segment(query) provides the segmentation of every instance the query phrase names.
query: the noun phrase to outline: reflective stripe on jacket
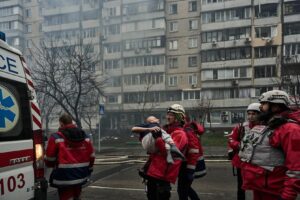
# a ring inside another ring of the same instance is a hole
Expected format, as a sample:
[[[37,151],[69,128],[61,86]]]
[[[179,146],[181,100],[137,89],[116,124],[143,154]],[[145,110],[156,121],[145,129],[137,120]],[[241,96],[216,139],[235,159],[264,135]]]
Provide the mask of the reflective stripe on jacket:
[[[50,184],[54,187],[63,187],[73,185],[81,185],[85,183],[90,175],[94,162],[95,156],[93,147],[89,138],[86,134],[84,139],[80,141],[76,142],[72,142],[67,139],[63,133],[58,132],[51,135],[48,142],[48,146],[46,152],[46,157],[45,161],[46,165],[50,167],[54,167],[53,171],[50,177]]]

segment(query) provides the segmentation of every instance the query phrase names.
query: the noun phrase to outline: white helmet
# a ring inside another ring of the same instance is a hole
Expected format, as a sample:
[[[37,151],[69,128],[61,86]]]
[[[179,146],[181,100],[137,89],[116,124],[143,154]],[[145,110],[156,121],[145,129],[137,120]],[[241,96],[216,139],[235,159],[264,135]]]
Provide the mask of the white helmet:
[[[290,104],[290,100],[288,94],[286,92],[279,90],[273,90],[263,93],[259,98],[259,102],[267,102],[279,104],[285,104],[283,105],[288,106]]]
[[[260,109],[260,105],[262,104],[258,103],[252,103],[250,104],[249,104],[247,108],[247,112],[250,111],[254,111],[261,112]]]
[[[172,105],[168,108],[167,112],[175,113],[182,114],[184,115],[185,113],[185,111],[182,105],[178,104],[174,104]]]

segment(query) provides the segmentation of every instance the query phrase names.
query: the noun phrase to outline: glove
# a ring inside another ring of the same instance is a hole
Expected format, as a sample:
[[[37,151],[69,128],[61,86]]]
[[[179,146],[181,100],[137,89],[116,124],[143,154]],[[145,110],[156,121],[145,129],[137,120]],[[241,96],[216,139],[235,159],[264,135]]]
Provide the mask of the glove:
[[[157,139],[157,138],[162,136],[162,132],[160,131],[156,132],[151,132],[153,137],[153,138]]]
[[[186,177],[188,181],[192,182],[194,178],[194,174],[195,170],[193,169],[186,169]]]

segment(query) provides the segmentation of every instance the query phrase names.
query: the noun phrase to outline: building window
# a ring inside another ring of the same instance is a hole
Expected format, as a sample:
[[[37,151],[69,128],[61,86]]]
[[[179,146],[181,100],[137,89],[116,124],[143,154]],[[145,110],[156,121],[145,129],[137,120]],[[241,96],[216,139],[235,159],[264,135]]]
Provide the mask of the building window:
[[[188,57],[188,66],[191,67],[197,67],[197,56],[192,56]]]
[[[105,60],[104,62],[104,66],[105,70],[112,70],[120,68],[120,60],[116,59],[112,60]]]
[[[284,56],[287,56],[300,55],[300,43],[291,43],[290,44],[286,44],[284,45],[285,53],[284,51]]]
[[[284,33],[285,35],[289,35],[300,34],[300,22],[296,22],[298,23],[289,23],[285,24],[284,29]]]
[[[32,26],[33,25],[29,24],[25,26],[26,32],[27,33],[31,33],[32,31]]]
[[[31,9],[26,9],[25,12],[25,16],[28,18],[32,16],[32,12]]]
[[[189,12],[193,12],[197,11],[197,2],[195,1],[190,1],[188,2],[189,4]]]
[[[198,29],[198,20],[190,20],[189,23],[189,28],[190,30],[194,30]]]
[[[232,9],[215,11],[205,12],[201,14],[202,22],[203,24],[210,23],[220,22],[231,21],[236,20],[247,19],[251,18],[251,7],[243,7],[241,8],[236,8]]]
[[[202,4],[205,4],[203,5],[208,4],[219,3],[229,1],[234,1],[232,0],[202,0]]]
[[[189,75],[188,78],[188,84],[191,85],[196,85],[197,83],[197,75],[195,74],[191,75]]]
[[[186,100],[191,100],[200,99],[200,91],[198,90],[192,90],[190,91],[184,91],[183,94],[183,99]]]
[[[188,47],[191,48],[197,48],[198,46],[198,42],[197,38],[189,38],[189,40]]]
[[[104,31],[105,29],[105,35],[107,36],[111,35],[120,34],[120,24],[112,24],[114,25],[105,26]]]
[[[169,50],[177,50],[178,48],[178,41],[176,40],[172,40],[170,41],[169,42]]]
[[[178,12],[177,8],[177,4],[170,4],[169,7],[169,13],[172,14],[177,14],[177,10]]]
[[[32,48],[32,40],[28,39],[30,40],[26,40],[26,47],[28,48]]]
[[[178,82],[177,81],[177,76],[170,76],[169,79],[169,86],[177,86]]]
[[[229,60],[247,59],[251,58],[251,48],[249,47],[241,47],[239,48],[232,48],[222,49],[203,51],[201,53],[201,58],[202,62],[211,62]]]
[[[277,55],[277,46],[265,46],[263,47],[257,47],[254,49],[255,53],[255,58],[263,58],[276,57]]]
[[[109,78],[107,86],[110,87],[120,87],[121,85],[121,77],[112,77],[110,78]]]
[[[124,43],[124,49],[129,50],[142,49],[146,49],[150,50],[152,48],[165,47],[165,37],[156,37],[152,38],[152,37],[150,38],[137,39],[131,40],[125,40]]]
[[[272,17],[277,16],[277,12],[278,4],[272,3],[274,4],[267,4],[259,5],[255,6],[255,17],[260,18]]]
[[[277,34],[277,27],[273,27],[275,26],[271,27],[259,27],[255,28],[256,36],[256,38],[271,38],[276,36]]]
[[[232,111],[231,114],[231,123],[234,124],[239,123],[243,123],[245,120],[245,112],[243,111]]]
[[[258,88],[255,88],[255,96],[257,97],[261,96],[261,94],[266,92],[269,91],[273,90],[273,87],[262,87]]]
[[[170,22],[169,24],[169,28],[170,32],[174,32],[178,31],[178,22]]]
[[[300,12],[300,6],[299,1],[292,1],[290,2],[285,2],[284,5],[284,14],[286,15],[299,14]]]
[[[258,66],[254,68],[254,78],[265,78],[276,77],[276,66],[272,65],[273,66]]]
[[[251,37],[251,28],[249,27],[242,27],[240,28],[228,29],[216,31],[206,32],[202,32],[202,36],[201,34],[202,39],[202,43],[209,43],[215,41],[219,42],[221,41],[225,41],[234,40],[243,39]]]
[[[248,67],[239,67],[241,68],[225,69],[202,70],[202,79],[203,81],[208,80],[221,80],[241,78],[247,78],[248,76],[248,70],[247,72]]]
[[[149,73],[147,74],[142,74],[128,75],[124,76],[124,84],[127,85],[145,85],[145,84],[149,85],[160,84],[164,82],[164,77],[162,73]]]
[[[178,58],[169,58],[169,68],[178,68]]]
[[[138,67],[151,66],[164,65],[165,63],[165,57],[162,55],[153,55],[151,56],[141,56],[125,58],[124,61],[124,67]]]
[[[107,54],[116,53],[120,52],[120,43],[112,43],[108,44],[104,46],[105,52]]]
[[[12,44],[15,46],[19,46],[20,44],[20,38],[19,37],[15,37],[14,39],[13,37]]]
[[[107,98],[107,103],[111,104],[114,103],[118,103],[118,96],[116,95],[108,95]]]
[[[214,112],[210,112],[207,117],[207,123],[221,123],[221,112],[219,111],[212,111]]]

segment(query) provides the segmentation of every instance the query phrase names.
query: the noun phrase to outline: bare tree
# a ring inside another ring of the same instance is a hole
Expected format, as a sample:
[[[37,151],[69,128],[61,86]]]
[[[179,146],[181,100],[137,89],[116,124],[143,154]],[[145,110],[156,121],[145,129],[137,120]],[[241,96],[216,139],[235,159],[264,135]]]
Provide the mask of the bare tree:
[[[49,132],[49,127],[50,117],[53,111],[57,106],[57,102],[56,102],[51,98],[50,98],[46,95],[43,93],[38,92],[37,95],[37,97],[41,105],[41,107],[40,107],[42,115],[41,116],[43,121],[45,125],[44,133],[47,135]]]
[[[98,106],[99,96],[103,94],[103,89],[107,79],[102,75],[97,74],[95,70],[96,66],[99,66],[100,60],[97,54],[91,53],[93,47],[92,43],[84,45],[82,41],[78,43],[74,42],[64,42],[62,46],[61,41],[56,42],[51,40],[46,42],[42,42],[39,47],[35,46],[31,53],[34,59],[35,67],[32,69],[34,78],[37,85],[37,92],[42,94],[50,98],[65,112],[72,116],[72,117],[79,127],[82,127],[81,120],[85,120],[85,117],[91,112],[90,108]]]
[[[146,116],[148,114],[159,105],[159,98],[155,92],[154,87],[157,82],[160,82],[156,79],[159,79],[159,74],[155,73],[151,71],[145,71],[145,73],[139,75],[139,84],[143,86],[142,87],[136,94],[135,92],[135,104],[133,108],[134,110],[135,108],[143,120]]]
[[[299,108],[300,106],[300,96],[299,98],[300,92],[300,74],[295,71],[292,72],[294,72],[293,75],[287,74],[285,74],[279,78],[273,79],[273,81],[279,89],[285,90],[290,96],[291,102],[296,108]]]
[[[196,100],[196,103],[191,106],[192,109],[191,110],[189,114],[191,118],[193,116],[199,119],[199,123],[201,123],[204,127],[206,119],[210,117],[211,116],[209,116],[213,107],[211,100],[203,98]],[[210,123],[210,129],[211,127],[211,121]],[[195,119],[190,119],[193,120]]]
[[[159,105],[155,96],[152,89],[155,83],[154,84],[153,77],[157,74],[155,74],[152,72],[148,73],[145,73],[141,78],[142,82],[145,84],[144,89],[143,91],[139,91],[138,95],[138,104],[137,106],[140,113],[144,120],[144,117],[145,119],[147,113],[148,113],[158,106]]]

